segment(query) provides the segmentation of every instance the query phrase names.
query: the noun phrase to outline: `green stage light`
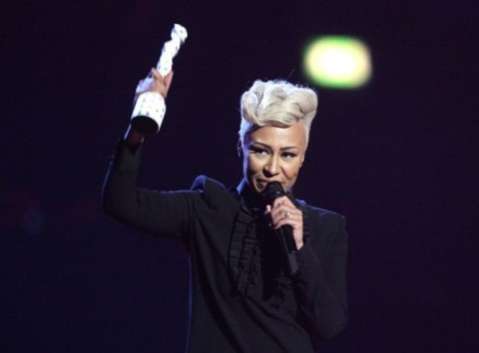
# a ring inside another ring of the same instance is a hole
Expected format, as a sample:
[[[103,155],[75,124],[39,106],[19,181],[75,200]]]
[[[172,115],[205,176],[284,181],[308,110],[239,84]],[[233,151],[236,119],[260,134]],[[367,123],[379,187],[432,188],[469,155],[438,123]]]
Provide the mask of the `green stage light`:
[[[309,80],[320,86],[331,88],[346,89],[353,89],[358,88],[367,83],[371,76],[372,69],[369,50],[367,46],[360,40],[352,37],[335,35],[336,36],[322,36],[314,39],[306,45],[303,55],[304,59],[303,64],[304,71]]]

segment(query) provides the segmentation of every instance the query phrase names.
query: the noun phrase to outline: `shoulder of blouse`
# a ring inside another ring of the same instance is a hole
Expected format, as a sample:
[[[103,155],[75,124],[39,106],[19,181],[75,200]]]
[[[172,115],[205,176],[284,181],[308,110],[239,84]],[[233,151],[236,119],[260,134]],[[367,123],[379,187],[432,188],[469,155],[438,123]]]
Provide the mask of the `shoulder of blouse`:
[[[314,206],[301,199],[296,199],[296,204],[300,209],[324,220],[330,219],[334,219],[336,220],[341,219],[345,219],[344,215],[341,214],[335,211],[330,210]]]
[[[346,221],[345,216],[337,212],[330,210],[310,205],[303,200],[296,199],[297,205],[303,211],[305,239],[309,237],[320,230],[320,233],[324,234],[341,232],[344,230]]]
[[[198,175],[195,179],[191,187],[192,191],[200,192],[204,201],[205,201],[209,208],[217,209],[227,207],[239,207],[239,203],[238,200],[230,190],[224,186],[224,184],[216,180],[205,175]]]

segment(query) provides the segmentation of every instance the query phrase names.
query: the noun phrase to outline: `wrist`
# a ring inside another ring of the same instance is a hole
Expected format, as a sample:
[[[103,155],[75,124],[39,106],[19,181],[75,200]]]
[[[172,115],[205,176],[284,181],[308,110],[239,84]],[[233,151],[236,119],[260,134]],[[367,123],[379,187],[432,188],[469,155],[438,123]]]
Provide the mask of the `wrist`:
[[[124,138],[124,139],[127,143],[129,147],[136,148],[143,143],[145,138],[144,135],[134,129],[133,129],[131,125],[129,125],[125,133]]]

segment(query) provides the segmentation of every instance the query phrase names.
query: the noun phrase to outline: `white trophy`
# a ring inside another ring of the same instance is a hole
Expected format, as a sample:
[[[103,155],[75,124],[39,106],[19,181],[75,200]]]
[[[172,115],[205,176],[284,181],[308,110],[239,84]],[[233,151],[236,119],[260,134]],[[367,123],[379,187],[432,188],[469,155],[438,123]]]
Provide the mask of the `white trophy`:
[[[158,132],[160,128],[166,111],[166,107],[164,99],[159,93],[149,91],[139,95],[131,116],[131,123],[133,128],[137,131],[143,134],[150,135]],[[170,73],[172,67],[173,59],[177,54],[181,46],[187,38],[187,32],[185,28],[178,24],[174,24],[171,33],[171,39],[164,43],[160,57],[156,66],[157,69],[163,77]],[[143,91],[151,82],[154,79],[149,75],[146,79],[141,81],[136,90],[137,93]]]

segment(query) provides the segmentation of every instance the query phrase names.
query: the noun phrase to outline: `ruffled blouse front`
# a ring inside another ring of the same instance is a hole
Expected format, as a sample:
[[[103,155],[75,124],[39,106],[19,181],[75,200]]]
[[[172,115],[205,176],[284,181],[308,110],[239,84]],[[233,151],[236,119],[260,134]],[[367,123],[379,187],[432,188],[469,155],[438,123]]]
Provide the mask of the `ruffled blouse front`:
[[[286,275],[283,264],[282,250],[274,232],[270,228],[263,213],[263,209],[242,193],[236,195],[239,199],[241,206],[234,223],[229,252],[229,269],[234,285],[234,295],[238,295],[262,302],[266,302],[274,308],[280,308],[285,301],[286,293],[292,290],[292,278]]]

